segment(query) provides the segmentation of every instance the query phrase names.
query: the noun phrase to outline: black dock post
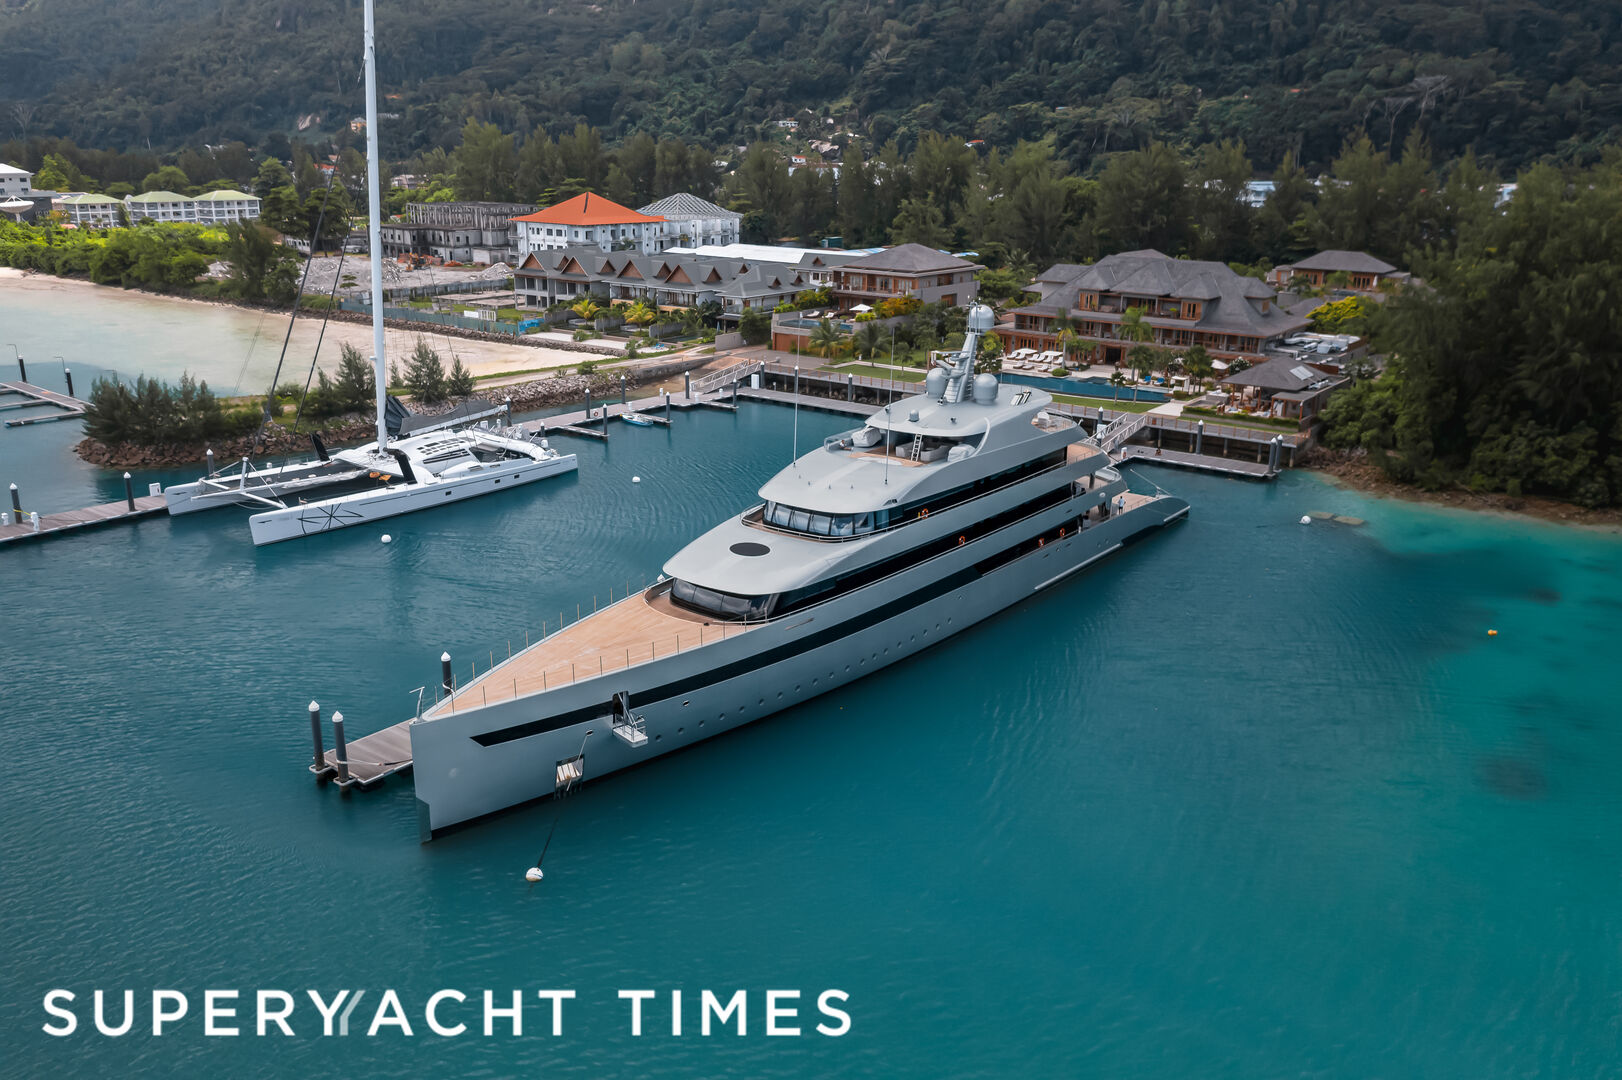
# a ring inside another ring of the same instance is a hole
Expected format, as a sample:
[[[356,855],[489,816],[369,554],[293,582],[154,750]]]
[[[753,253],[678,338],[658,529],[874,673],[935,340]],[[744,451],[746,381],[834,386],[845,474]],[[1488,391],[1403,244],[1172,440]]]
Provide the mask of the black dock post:
[[[627,383],[625,374],[621,373],[620,378],[621,400],[622,404],[627,404]]]
[[[20,376],[20,381],[24,383],[28,382],[27,377],[25,362],[20,352],[18,355],[18,361]]]
[[[670,396],[668,392],[664,392],[664,416],[668,426],[670,415]]]
[[[442,669],[442,684],[441,688],[445,696],[450,697],[454,692],[454,677],[452,671],[451,657],[448,651],[442,653],[440,658]]]
[[[1200,420],[1196,422],[1194,453],[1197,455],[1202,452],[1203,432],[1204,421]]]
[[[737,402],[737,395],[739,388],[740,380],[735,378],[732,385],[731,402],[735,409]]]
[[[325,768],[324,755],[324,746],[321,725],[320,707],[316,701],[312,700],[308,707],[313,745],[313,769],[319,780]]]
[[[686,400],[690,401],[692,397],[691,386],[691,379],[690,372],[684,372],[684,380],[685,388],[684,392]]]
[[[585,412],[586,414],[584,423],[589,425],[592,415],[591,396],[588,388],[585,392]]]
[[[132,513],[136,508],[131,475],[127,470],[123,475],[127,504],[128,508]]]
[[[847,401],[854,402],[854,373],[847,373]]]
[[[340,784],[347,784],[349,777],[346,743],[344,733],[344,720],[341,712],[335,711],[332,717],[335,735],[335,758]]]
[[[68,397],[75,397],[73,382],[70,369],[63,368],[66,382]]]
[[[16,483],[10,483],[10,494],[13,511],[15,516],[20,523],[22,515],[22,511],[20,503],[20,495],[18,487]]]

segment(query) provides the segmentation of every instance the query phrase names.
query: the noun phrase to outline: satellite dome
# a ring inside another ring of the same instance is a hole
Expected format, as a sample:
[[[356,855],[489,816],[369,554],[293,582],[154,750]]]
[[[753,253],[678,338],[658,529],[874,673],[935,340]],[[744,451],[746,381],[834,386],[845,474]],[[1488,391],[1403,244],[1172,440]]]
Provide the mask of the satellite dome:
[[[999,385],[997,378],[989,373],[981,373],[975,377],[972,388],[972,397],[977,404],[990,405],[996,402]]]
[[[967,316],[967,330],[984,334],[990,331],[994,324],[994,313],[990,307],[982,304],[976,304],[969,308]]]
[[[946,373],[939,368],[931,368],[925,379],[925,392],[929,397],[939,398],[945,393],[947,378]]]

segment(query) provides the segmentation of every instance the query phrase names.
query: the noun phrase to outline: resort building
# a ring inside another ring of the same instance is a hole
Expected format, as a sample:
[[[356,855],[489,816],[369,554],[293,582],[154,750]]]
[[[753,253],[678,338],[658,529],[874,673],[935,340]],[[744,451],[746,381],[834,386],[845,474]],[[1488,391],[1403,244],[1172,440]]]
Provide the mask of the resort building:
[[[195,223],[198,219],[196,201],[173,192],[160,190],[125,197],[124,204],[131,225],[144,221],[181,222]]]
[[[592,193],[585,193],[536,212],[512,218],[518,227],[518,252],[521,257],[536,252],[561,250],[570,246],[593,245],[605,252],[634,250],[646,254],[654,254],[669,246],[666,236],[667,223],[662,216],[644,214]]]
[[[616,302],[643,300],[658,307],[688,307],[711,301],[720,303],[725,318],[735,319],[747,308],[770,308],[818,285],[812,279],[813,273],[826,273],[830,261],[845,253],[808,249],[759,249],[773,253],[773,258],[760,258],[672,251],[647,256],[637,252],[605,252],[593,246],[577,246],[559,250],[534,251],[526,255],[514,271],[514,287],[523,306],[542,308],[590,295]],[[726,250],[751,245],[730,245]]]
[[[260,215],[261,200],[256,196],[239,191],[227,189],[207,192],[194,199],[197,222],[208,224],[221,224],[236,221],[256,220]]]
[[[742,215],[690,193],[676,193],[638,209],[637,213],[651,217],[662,217],[668,224],[665,233],[666,246],[690,247],[733,244],[740,241]]]
[[[53,205],[66,222],[84,228],[106,228],[117,227],[123,224],[122,201],[106,195],[91,193],[68,193],[59,197]]]
[[[921,244],[909,243],[885,249],[844,263],[833,272],[831,281],[835,306],[844,309],[853,309],[860,305],[876,306],[880,301],[900,297],[913,297],[924,303],[940,302],[952,306],[966,306],[974,302],[978,292],[978,282],[975,275],[984,266]]]
[[[1295,264],[1275,267],[1268,279],[1281,288],[1307,286],[1315,288],[1338,287],[1361,292],[1372,292],[1389,282],[1407,282],[1412,275],[1397,270],[1394,266],[1364,252],[1332,250],[1320,252]],[[1329,278],[1344,273],[1344,284],[1330,285]]]
[[[1024,348],[1046,351],[1057,349],[1059,334],[1068,328],[1084,359],[1091,363],[1120,364],[1138,341],[1173,350],[1200,345],[1213,357],[1258,359],[1286,336],[1308,325],[1309,320],[1280,309],[1274,290],[1258,279],[1240,275],[1221,262],[1174,259],[1152,249],[1111,255],[1092,265],[1056,264],[1037,276],[1032,286],[1042,297],[1036,304],[1013,310],[1011,319],[995,328],[1006,352]]]
[[[1329,368],[1296,359],[1274,359],[1221,378],[1220,387],[1230,395],[1231,402],[1251,412],[1263,412],[1273,417],[1309,420],[1319,413],[1331,393],[1350,382],[1348,378]]]

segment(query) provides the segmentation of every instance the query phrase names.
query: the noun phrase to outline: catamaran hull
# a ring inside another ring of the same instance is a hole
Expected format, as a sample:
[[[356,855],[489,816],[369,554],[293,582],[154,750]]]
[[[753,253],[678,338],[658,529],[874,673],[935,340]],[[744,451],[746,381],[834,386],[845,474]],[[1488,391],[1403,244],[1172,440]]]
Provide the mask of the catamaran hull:
[[[918,568],[831,602],[800,620],[790,617],[697,649],[513,701],[441,715],[410,725],[414,780],[424,841],[436,831],[553,793],[558,764],[583,752],[586,780],[641,763],[813,698],[925,649],[1042,590],[1061,583],[1151,531],[1186,516],[1189,504],[1177,497],[1165,496],[1044,546],[982,575],[971,570],[986,554],[985,541],[977,541]],[[636,747],[612,732],[612,697],[628,691],[633,711],[645,720],[646,742]]]
[[[527,460],[503,468],[486,470],[468,477],[401,485],[254,514],[248,521],[255,546],[302,538],[381,520],[533,483],[577,469],[577,457],[571,454],[537,461]]]

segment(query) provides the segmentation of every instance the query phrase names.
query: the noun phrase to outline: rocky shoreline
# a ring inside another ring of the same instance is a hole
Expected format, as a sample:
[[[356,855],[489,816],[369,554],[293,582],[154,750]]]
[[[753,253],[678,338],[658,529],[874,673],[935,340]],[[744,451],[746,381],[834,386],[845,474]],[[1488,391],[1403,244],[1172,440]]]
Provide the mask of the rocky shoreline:
[[[1542,496],[1512,496],[1502,493],[1472,491],[1462,488],[1428,490],[1394,481],[1363,452],[1329,451],[1317,446],[1297,464],[1329,478],[1332,482],[1369,495],[1466,510],[1527,517],[1555,523],[1622,531],[1622,508],[1588,508]]]
[[[106,444],[89,437],[82,440],[73,447],[79,457],[89,463],[108,468],[159,468],[205,461],[207,450],[214,449],[217,468],[250,453],[254,440],[250,434],[232,439],[206,443],[145,446],[132,443]],[[267,427],[259,441],[256,456],[278,456],[313,452],[308,431],[295,435],[280,425],[272,424]],[[363,442],[374,437],[375,428],[371,420],[357,415],[343,418],[322,428],[320,433],[325,444],[332,446]]]

